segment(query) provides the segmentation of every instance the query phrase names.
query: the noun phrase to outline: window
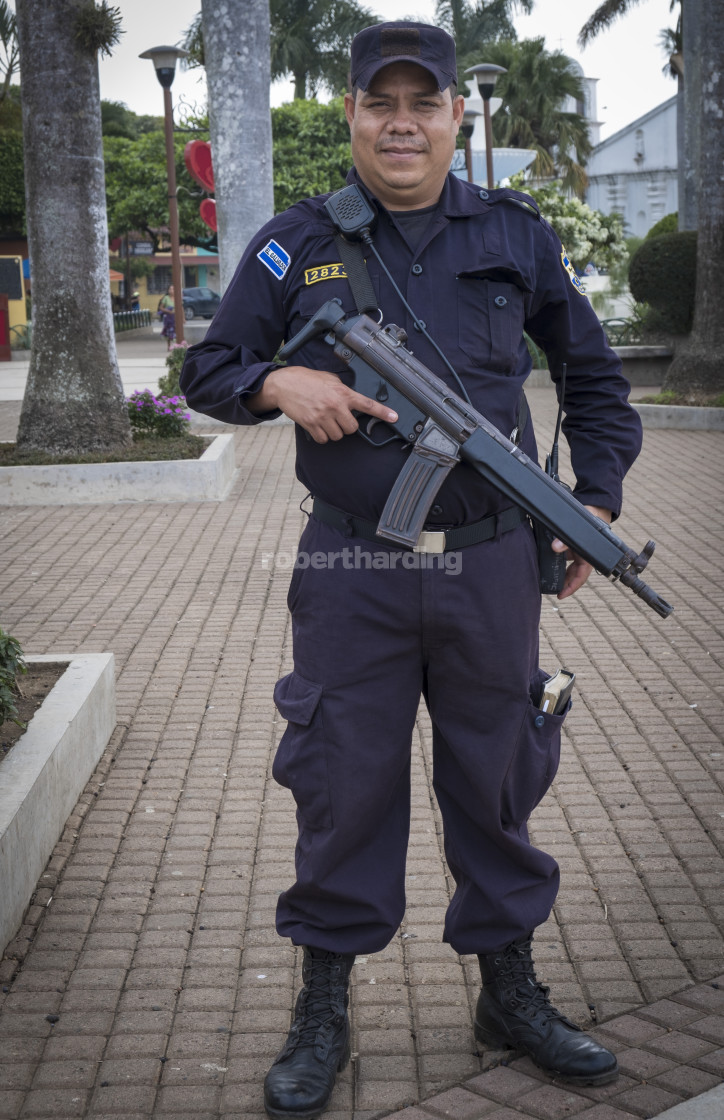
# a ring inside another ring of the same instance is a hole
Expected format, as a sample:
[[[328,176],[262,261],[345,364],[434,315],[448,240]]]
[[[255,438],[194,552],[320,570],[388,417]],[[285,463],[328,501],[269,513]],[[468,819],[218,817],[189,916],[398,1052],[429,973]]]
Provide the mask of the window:
[[[165,294],[172,283],[172,270],[170,266],[156,266],[153,272],[148,279],[148,289],[149,294]]]

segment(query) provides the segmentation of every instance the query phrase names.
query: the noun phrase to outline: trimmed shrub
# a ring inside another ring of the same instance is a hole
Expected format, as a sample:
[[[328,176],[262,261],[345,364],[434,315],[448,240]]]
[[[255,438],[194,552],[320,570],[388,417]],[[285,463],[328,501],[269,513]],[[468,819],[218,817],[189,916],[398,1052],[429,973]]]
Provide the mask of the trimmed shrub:
[[[678,232],[678,211],[664,216],[650,229],[646,235],[646,239],[658,237],[663,234],[674,233]]]
[[[692,328],[695,292],[697,235],[695,231],[680,231],[647,238],[633,254],[629,268],[629,282],[631,293],[637,302],[649,304],[650,310],[646,320],[646,328],[676,334],[688,333]]]

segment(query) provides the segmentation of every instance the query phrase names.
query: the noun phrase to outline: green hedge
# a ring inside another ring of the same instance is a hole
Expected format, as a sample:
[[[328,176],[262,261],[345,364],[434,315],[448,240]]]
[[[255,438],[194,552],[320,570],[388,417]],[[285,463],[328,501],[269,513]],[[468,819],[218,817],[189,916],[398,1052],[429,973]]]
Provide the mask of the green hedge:
[[[674,233],[678,231],[678,212],[674,212],[664,216],[650,229],[646,235],[646,239],[651,239],[669,233]]]
[[[696,231],[682,231],[662,234],[645,240],[632,256],[629,268],[629,283],[632,295],[637,302],[648,304],[651,310],[645,323],[648,328],[674,334],[687,333],[692,328],[695,291],[696,261]]]

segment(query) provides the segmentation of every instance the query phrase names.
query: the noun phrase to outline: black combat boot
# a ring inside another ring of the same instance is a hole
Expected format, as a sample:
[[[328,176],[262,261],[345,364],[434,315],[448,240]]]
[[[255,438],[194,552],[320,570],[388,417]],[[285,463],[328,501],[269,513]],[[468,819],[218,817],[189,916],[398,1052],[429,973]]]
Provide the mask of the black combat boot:
[[[312,1120],[326,1108],[333,1089],[337,1072],[344,1069],[350,1058],[350,1031],[347,1013],[349,975],[355,959],[354,955],[343,955],[318,949],[305,947],[303,965],[303,987],[297,999],[294,1020],[286,1042],[267,1074],[264,1089],[266,1112],[279,1120],[290,1117],[300,1120]]]
[[[497,953],[478,956],[483,983],[476,1010],[475,1038],[487,1046],[498,1049],[512,1048],[527,1053],[534,1062],[550,1075],[577,1085],[602,1085],[614,1080],[619,1073],[615,1056],[596,1042],[552,1006],[548,998],[549,989],[537,981],[531,954],[531,935],[513,943]]]

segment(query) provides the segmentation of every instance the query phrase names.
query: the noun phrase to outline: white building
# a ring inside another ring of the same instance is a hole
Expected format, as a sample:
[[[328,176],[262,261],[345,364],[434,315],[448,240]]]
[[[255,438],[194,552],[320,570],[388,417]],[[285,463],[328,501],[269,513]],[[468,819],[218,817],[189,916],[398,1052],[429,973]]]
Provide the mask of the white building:
[[[575,60],[571,59],[571,68],[579,77],[583,92],[583,100],[581,101],[567,96],[562,106],[563,111],[570,113],[578,113],[588,122],[591,142],[594,147],[599,144],[601,123],[597,118],[597,78],[586,77],[580,64]]]
[[[586,168],[589,179],[586,201],[593,208],[605,213],[617,212],[623,215],[627,234],[642,237],[664,216],[678,210],[676,95],[595,146]]]

